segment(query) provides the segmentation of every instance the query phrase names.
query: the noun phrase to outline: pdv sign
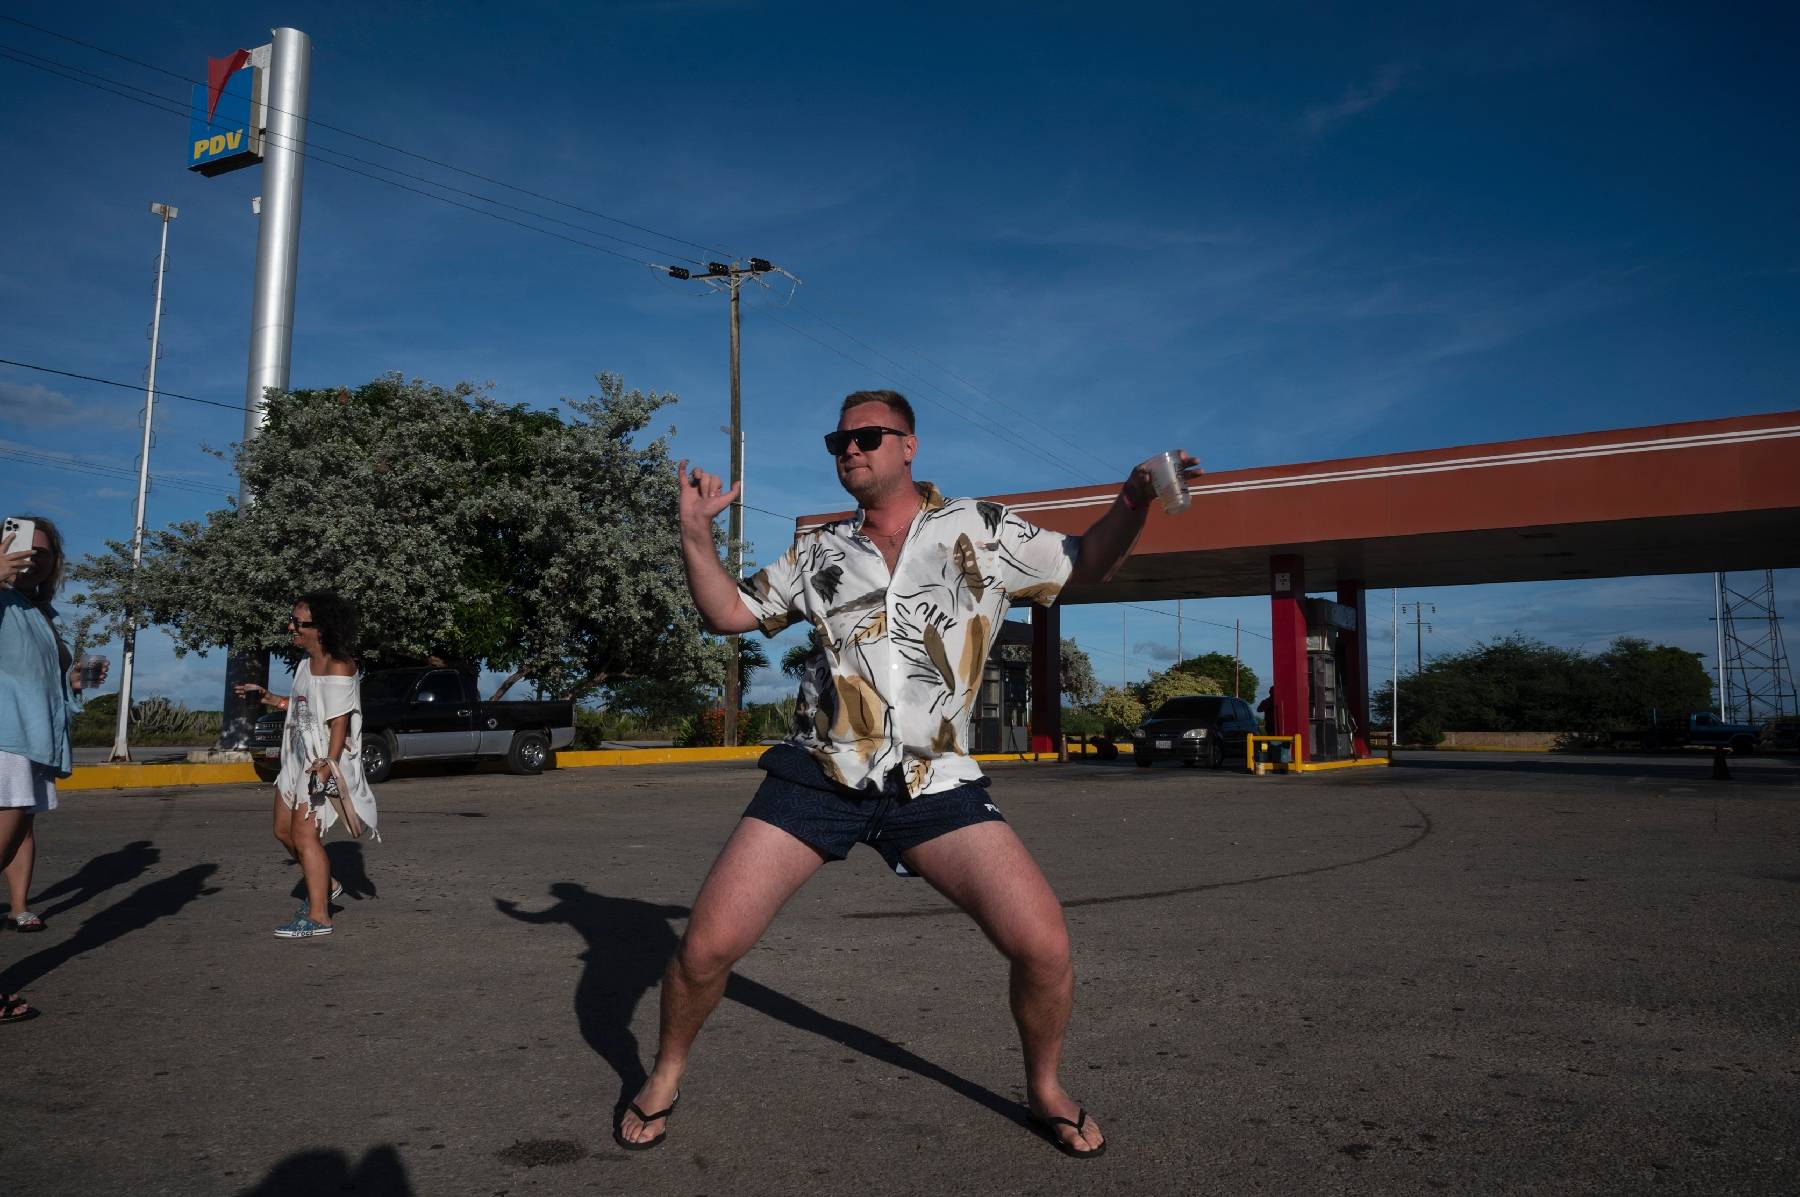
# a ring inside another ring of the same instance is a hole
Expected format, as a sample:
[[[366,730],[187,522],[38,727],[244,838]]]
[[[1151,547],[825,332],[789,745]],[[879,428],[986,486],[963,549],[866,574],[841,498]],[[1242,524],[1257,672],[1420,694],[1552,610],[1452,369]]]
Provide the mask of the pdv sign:
[[[262,152],[262,130],[263,70],[259,67],[246,65],[252,57],[248,51],[239,50],[224,59],[208,59],[208,83],[194,86],[188,143],[188,168],[209,177],[261,162]]]

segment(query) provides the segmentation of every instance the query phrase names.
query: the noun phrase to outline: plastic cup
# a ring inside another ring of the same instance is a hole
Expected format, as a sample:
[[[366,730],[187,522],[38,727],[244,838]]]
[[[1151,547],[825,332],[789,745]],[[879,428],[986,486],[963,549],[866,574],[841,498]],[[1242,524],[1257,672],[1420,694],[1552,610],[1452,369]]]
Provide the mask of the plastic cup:
[[[1180,465],[1181,455],[1179,451],[1168,451],[1150,459],[1148,465],[1155,490],[1165,512],[1169,514],[1179,513],[1189,506],[1191,498],[1188,486]]]
[[[108,658],[91,655],[82,658],[79,664],[79,676],[84,693],[97,687],[101,684]]]

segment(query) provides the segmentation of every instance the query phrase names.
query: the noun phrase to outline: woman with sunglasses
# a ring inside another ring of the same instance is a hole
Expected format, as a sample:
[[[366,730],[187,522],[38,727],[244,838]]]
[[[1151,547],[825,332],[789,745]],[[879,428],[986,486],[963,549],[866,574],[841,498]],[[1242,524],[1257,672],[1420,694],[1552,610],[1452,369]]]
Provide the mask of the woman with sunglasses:
[[[329,901],[342,895],[342,887],[332,880],[321,838],[341,821],[352,839],[367,833],[378,842],[376,802],[362,770],[360,758],[362,715],[358,666],[354,659],[355,609],[332,593],[309,593],[295,603],[288,625],[294,648],[300,655],[288,697],[277,696],[253,682],[235,687],[239,696],[258,695],[262,703],[286,711],[274,814],[274,835],[302,867],[308,901],[273,933],[280,938],[309,938],[333,933]]]
[[[64,567],[63,540],[54,525],[41,516],[17,517],[31,531],[15,533],[0,548],[0,865],[16,889],[28,889],[36,814],[56,808],[56,780],[71,773],[70,727],[73,695],[81,689],[81,679],[57,628],[57,613],[51,602],[62,581]],[[0,994],[0,1024],[28,1020],[39,1013],[17,994]],[[42,921],[28,912],[11,920],[19,930],[42,929]]]

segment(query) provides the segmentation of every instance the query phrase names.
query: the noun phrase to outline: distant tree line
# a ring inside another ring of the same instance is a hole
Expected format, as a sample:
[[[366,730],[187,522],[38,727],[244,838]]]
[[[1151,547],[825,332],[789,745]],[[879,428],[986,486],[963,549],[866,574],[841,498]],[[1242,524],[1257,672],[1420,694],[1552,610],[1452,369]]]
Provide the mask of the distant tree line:
[[[1556,647],[1516,633],[1430,662],[1422,672],[1400,678],[1401,739],[1410,743],[1437,743],[1445,731],[1524,731],[1590,734],[1642,728],[1656,715],[1678,715],[1710,708],[1713,684],[1697,652],[1623,636],[1597,655]],[[1379,726],[1391,726],[1393,703],[1391,678],[1372,696],[1373,717]]]
[[[1260,681],[1252,669],[1229,654],[1214,652],[1184,659],[1164,671],[1152,674],[1141,683],[1100,689],[1088,703],[1064,710],[1063,730],[1071,734],[1105,734],[1116,738],[1129,733],[1141,720],[1171,698],[1194,694],[1220,694],[1254,698],[1258,691]]]

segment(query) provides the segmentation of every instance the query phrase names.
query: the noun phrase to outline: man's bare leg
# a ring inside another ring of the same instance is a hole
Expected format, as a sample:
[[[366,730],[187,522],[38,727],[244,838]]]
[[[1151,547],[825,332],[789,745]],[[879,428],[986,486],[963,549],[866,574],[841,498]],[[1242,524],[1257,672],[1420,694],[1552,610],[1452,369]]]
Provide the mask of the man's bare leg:
[[[1062,1088],[1058,1074],[1064,1038],[1072,1007],[1074,977],[1066,927],[1058,900],[1021,841],[1006,823],[995,821],[971,825],[927,842],[902,855],[906,865],[973,918],[1010,963],[1010,1001],[1025,1057],[1028,1106],[1035,1116],[1077,1119],[1080,1107]],[[1090,1118],[1079,1133],[1072,1127],[1057,1126],[1058,1136],[1078,1151],[1093,1151],[1105,1142],[1099,1125]]]
[[[678,1091],[692,1045],[722,995],[732,966],[756,943],[785,903],[824,862],[825,857],[787,832],[761,820],[745,818],[740,823],[714,863],[693,904],[686,931],[664,975],[661,991],[661,1024],[657,1061],[633,1102],[646,1115],[668,1109]],[[647,1124],[628,1108],[618,1130],[623,1139],[635,1143],[649,1140],[666,1131],[663,1122]]]

